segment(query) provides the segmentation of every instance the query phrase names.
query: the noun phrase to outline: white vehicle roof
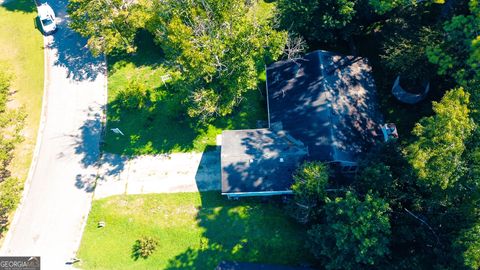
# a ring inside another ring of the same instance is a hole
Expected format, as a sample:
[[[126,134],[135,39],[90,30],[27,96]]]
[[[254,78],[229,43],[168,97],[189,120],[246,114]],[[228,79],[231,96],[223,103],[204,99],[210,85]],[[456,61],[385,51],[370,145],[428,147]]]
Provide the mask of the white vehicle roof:
[[[55,15],[53,9],[46,3],[42,3],[41,5],[37,6],[37,8],[40,19],[44,19],[49,17],[54,18],[55,18]]]

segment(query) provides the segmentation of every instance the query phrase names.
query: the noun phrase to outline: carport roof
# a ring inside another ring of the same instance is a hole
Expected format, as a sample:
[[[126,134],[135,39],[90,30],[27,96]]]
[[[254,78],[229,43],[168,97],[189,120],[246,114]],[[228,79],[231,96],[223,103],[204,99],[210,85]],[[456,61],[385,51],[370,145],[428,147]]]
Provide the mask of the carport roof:
[[[292,173],[308,152],[302,143],[296,140],[284,131],[274,131],[267,129],[252,129],[250,130],[229,130],[223,131],[222,136],[221,165],[222,173],[222,193],[270,192],[289,191],[292,183]]]

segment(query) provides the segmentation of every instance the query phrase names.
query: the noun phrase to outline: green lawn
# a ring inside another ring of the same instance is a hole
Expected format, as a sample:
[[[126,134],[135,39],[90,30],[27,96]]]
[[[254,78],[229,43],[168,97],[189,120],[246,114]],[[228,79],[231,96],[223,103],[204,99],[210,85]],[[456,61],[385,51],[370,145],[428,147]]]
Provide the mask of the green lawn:
[[[94,201],[88,220],[78,255],[82,261],[78,266],[84,269],[213,269],[221,260],[230,260],[294,265],[308,262],[312,260],[304,249],[305,237],[305,229],[298,225],[285,215],[282,205],[275,202],[263,203],[251,200],[229,201],[217,192],[208,192],[204,193],[183,193],[117,196]],[[136,240],[143,236],[153,236],[160,242],[157,250],[147,259],[140,258],[136,260],[133,255],[132,250]],[[106,221],[106,228],[97,228],[98,221]]]
[[[44,67],[43,40],[42,36],[36,28],[34,22],[36,15],[36,10],[34,1],[28,0],[10,0],[3,5],[0,5],[0,68],[4,71],[11,74],[12,78],[12,95],[8,106],[15,108],[24,107],[27,115],[25,126],[22,132],[24,136],[24,141],[17,146],[14,153],[14,158],[11,163],[9,169],[12,175],[18,179],[19,183],[22,187],[27,176],[35,146],[37,133],[41,111],[43,91]],[[3,234],[6,229],[2,220],[0,228],[0,246],[2,240]],[[6,218],[12,218],[2,216],[1,219]],[[0,190],[2,186],[0,183]]]
[[[138,51],[135,55],[108,56],[108,91],[107,130],[103,150],[114,153],[130,155],[153,154],[175,152],[203,151],[209,146],[215,145],[215,136],[225,129],[236,129],[257,128],[257,121],[267,121],[266,102],[264,95],[265,81],[265,74],[260,74],[258,90],[253,90],[247,93],[239,106],[234,113],[206,126],[199,126],[194,119],[187,116],[182,108],[181,101],[167,81],[166,85],[161,79],[162,75],[170,74],[169,70],[163,65],[163,57],[161,49],[155,45],[150,35],[146,33],[140,33],[137,38]],[[143,108],[127,111],[122,105],[127,98],[118,94],[127,87],[133,81],[140,82],[148,87],[149,93],[147,104]],[[257,13],[259,17],[264,18],[271,16],[273,4],[261,1]],[[111,128],[119,128],[125,135],[119,135],[112,132]]]
[[[40,116],[43,92],[44,65],[43,40],[41,33],[35,27],[34,21],[36,16],[36,10],[34,1],[28,0],[11,0],[0,7],[0,66],[4,69],[8,70],[14,76],[12,87],[15,92],[12,103],[14,107],[24,106],[28,115],[24,131],[25,140],[18,148],[15,154],[16,156],[12,163],[12,174],[21,179],[25,179],[27,175],[31,160],[33,150],[35,145],[37,132]]]

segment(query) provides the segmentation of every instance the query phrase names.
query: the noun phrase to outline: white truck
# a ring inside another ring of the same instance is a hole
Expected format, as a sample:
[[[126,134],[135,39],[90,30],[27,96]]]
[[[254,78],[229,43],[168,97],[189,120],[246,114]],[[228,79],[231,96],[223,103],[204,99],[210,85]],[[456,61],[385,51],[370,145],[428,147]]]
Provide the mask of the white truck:
[[[52,34],[57,28],[55,21],[55,14],[52,8],[46,2],[37,6],[39,20],[42,28],[43,33],[48,34]]]

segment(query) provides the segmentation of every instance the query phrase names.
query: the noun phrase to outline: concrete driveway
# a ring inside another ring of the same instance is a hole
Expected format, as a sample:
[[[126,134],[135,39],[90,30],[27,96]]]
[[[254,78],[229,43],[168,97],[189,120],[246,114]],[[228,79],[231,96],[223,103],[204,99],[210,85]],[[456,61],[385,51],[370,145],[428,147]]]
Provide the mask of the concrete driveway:
[[[96,163],[99,155],[99,144],[101,125],[106,98],[105,64],[103,59],[94,59],[85,47],[86,41],[67,27],[66,1],[49,1],[60,20],[58,32],[44,39],[47,47],[45,52],[46,62],[46,89],[44,101],[44,108],[37,146],[22,202],[15,216],[0,253],[4,255],[41,255],[42,269],[62,269],[67,267],[65,262],[74,255],[78,247],[84,224],[89,211],[92,197],[92,190],[84,189],[82,181],[93,181],[97,171]]]
[[[99,168],[99,176],[96,183],[90,183],[83,181],[86,190],[93,189],[91,184],[96,185],[94,194],[95,200],[109,196],[121,194],[171,193],[180,192],[193,192],[213,190],[220,190],[221,186],[220,165],[220,152],[217,148],[216,150],[202,153],[179,153],[151,156],[139,156],[128,159],[117,155],[105,153],[102,157],[101,164]]]

